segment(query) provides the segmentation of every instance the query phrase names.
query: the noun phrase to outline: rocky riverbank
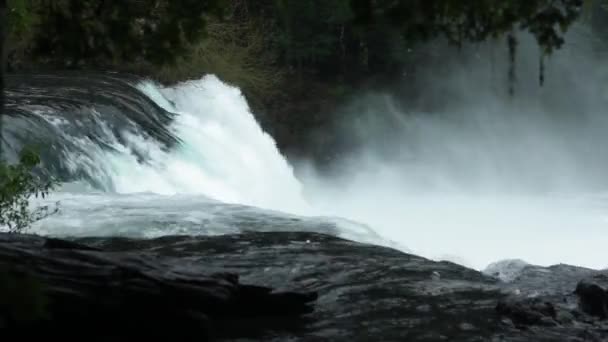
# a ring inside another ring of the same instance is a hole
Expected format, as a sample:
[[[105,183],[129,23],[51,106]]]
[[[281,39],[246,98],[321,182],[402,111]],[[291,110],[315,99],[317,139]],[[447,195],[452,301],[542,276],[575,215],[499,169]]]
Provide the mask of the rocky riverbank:
[[[31,286],[14,288],[35,291],[23,297],[10,295],[6,288],[1,303],[23,313],[25,308],[31,308],[27,315],[3,317],[4,328],[23,334],[34,331],[67,336],[70,328],[83,327],[94,329],[100,340],[122,335],[118,328],[143,335],[188,336],[192,339],[291,341],[330,341],[367,340],[398,341],[605,341],[608,337],[608,324],[606,320],[608,273],[562,265],[546,268],[519,264],[515,269],[509,263],[496,266],[492,274],[484,274],[449,262],[436,262],[387,248],[361,244],[324,235],[309,233],[278,233],[250,233],[211,237],[167,237],[149,240],[137,240],[118,238],[90,238],[73,241],[56,240],[24,235],[0,235],[0,267]],[[33,302],[36,297],[45,305]],[[15,317],[28,318],[16,322]]]

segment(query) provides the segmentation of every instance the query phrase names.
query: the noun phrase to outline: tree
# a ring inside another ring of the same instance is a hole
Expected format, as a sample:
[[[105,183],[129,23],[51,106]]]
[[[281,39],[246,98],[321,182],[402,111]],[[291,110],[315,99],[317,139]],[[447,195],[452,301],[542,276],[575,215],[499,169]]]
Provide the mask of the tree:
[[[10,164],[3,159],[2,148],[3,141],[2,124],[4,113],[4,45],[7,29],[7,5],[6,0],[0,0],[0,227],[7,227],[9,231],[16,232],[22,231],[33,223],[46,217],[58,210],[50,210],[48,206],[38,207],[31,211],[29,201],[32,196],[46,196],[55,184],[52,179],[44,181],[35,175],[34,170],[40,163],[39,157],[32,151],[28,149],[22,149],[20,160],[14,164]]]
[[[44,180],[35,174],[35,169],[40,163],[39,156],[31,150],[26,148],[21,151],[20,159],[16,164],[0,163],[0,227],[7,227],[10,232],[20,232],[29,227],[34,223],[51,215],[58,211],[58,207],[52,209],[48,206],[39,206],[33,209],[30,208],[30,199],[33,197],[44,197],[48,195],[50,190],[52,190],[55,184],[54,179]]]
[[[563,34],[578,17],[584,0],[525,0],[511,1],[477,0],[464,1],[460,0],[344,0],[329,1],[311,0],[306,1],[288,0],[274,0],[280,23],[280,40],[287,62],[299,67],[303,64],[335,71],[349,70],[349,72],[379,72],[394,73],[407,62],[409,52],[420,44],[442,37],[456,46],[471,42],[480,42],[492,38],[507,37],[508,45],[513,54],[517,45],[514,39],[516,31],[526,31],[532,34],[545,54],[549,54],[564,44]],[[337,67],[345,62],[345,56],[349,56],[347,68]]]
[[[3,159],[3,134],[2,136],[3,128],[4,102],[4,81],[5,59],[5,43],[7,26],[7,4],[6,0],[0,0],[0,163]]]
[[[204,34],[207,15],[221,15],[221,0],[184,0],[180,1],[160,0],[130,0],[110,1],[88,0],[62,0],[46,1],[24,0],[10,0],[11,7],[12,26],[19,27],[19,33],[33,32],[28,48],[33,55],[48,59],[62,60],[71,65],[82,63],[101,64],[109,62],[149,62],[155,65],[160,65],[175,62],[175,57],[184,54],[190,42],[199,40]]]
[[[283,29],[278,37],[283,48],[286,62],[291,63],[300,67],[305,64],[319,64],[330,58],[338,58],[344,50],[344,30],[354,17],[348,0],[336,0],[332,1],[316,0],[303,1],[295,0],[275,0],[279,20]]]

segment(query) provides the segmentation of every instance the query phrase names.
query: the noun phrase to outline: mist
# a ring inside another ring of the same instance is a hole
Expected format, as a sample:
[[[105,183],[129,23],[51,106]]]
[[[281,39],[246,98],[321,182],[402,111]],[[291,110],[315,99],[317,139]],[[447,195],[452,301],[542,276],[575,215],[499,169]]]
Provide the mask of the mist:
[[[594,45],[586,28],[580,24],[566,38],[566,46],[545,59],[545,83],[539,86],[539,49],[529,36],[521,36],[517,54],[515,94],[511,97],[508,92],[508,54],[505,41],[491,42],[459,49],[443,47],[441,51],[445,64],[422,67],[416,81],[420,97],[413,100],[378,92],[363,94],[343,108],[341,119],[335,125],[342,141],[353,148],[335,161],[331,174],[317,172],[306,160],[297,163],[296,172],[303,183],[307,198],[323,213],[344,216],[370,225],[381,234],[428,258],[453,261],[479,269],[499,260],[518,258],[537,265],[565,263],[594,268],[607,268],[608,222],[608,161],[607,70],[601,49]]]

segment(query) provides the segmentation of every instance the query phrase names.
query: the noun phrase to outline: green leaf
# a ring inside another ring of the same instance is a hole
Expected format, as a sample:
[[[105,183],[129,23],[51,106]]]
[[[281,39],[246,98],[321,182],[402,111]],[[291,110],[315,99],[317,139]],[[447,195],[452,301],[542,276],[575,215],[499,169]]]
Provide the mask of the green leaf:
[[[32,197],[45,196],[54,187],[56,183],[54,179],[44,181],[34,172],[35,167],[39,165],[41,161],[39,156],[31,149],[23,149],[20,154],[20,158],[18,163],[13,165],[10,164],[0,163],[0,227],[7,227],[10,232],[20,232],[29,227],[34,223],[56,213],[58,209],[52,210],[45,206],[33,209],[30,208],[30,200]]]

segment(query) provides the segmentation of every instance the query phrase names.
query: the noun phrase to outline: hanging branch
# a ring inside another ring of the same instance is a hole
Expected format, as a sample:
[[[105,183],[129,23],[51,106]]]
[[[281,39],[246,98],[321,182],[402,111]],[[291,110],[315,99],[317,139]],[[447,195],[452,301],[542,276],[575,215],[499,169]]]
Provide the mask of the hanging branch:
[[[509,95],[512,96],[514,95],[514,89],[516,81],[516,59],[517,47],[518,43],[514,33],[510,33],[507,38],[508,47],[509,53],[509,64],[508,77]]]
[[[545,54],[541,52],[540,56],[539,65],[539,83],[541,87],[544,85],[545,81]]]
[[[7,4],[6,0],[0,0],[0,163],[3,159],[3,125],[4,103],[4,83],[5,53],[4,48],[6,33],[8,29],[6,26],[7,24]]]

